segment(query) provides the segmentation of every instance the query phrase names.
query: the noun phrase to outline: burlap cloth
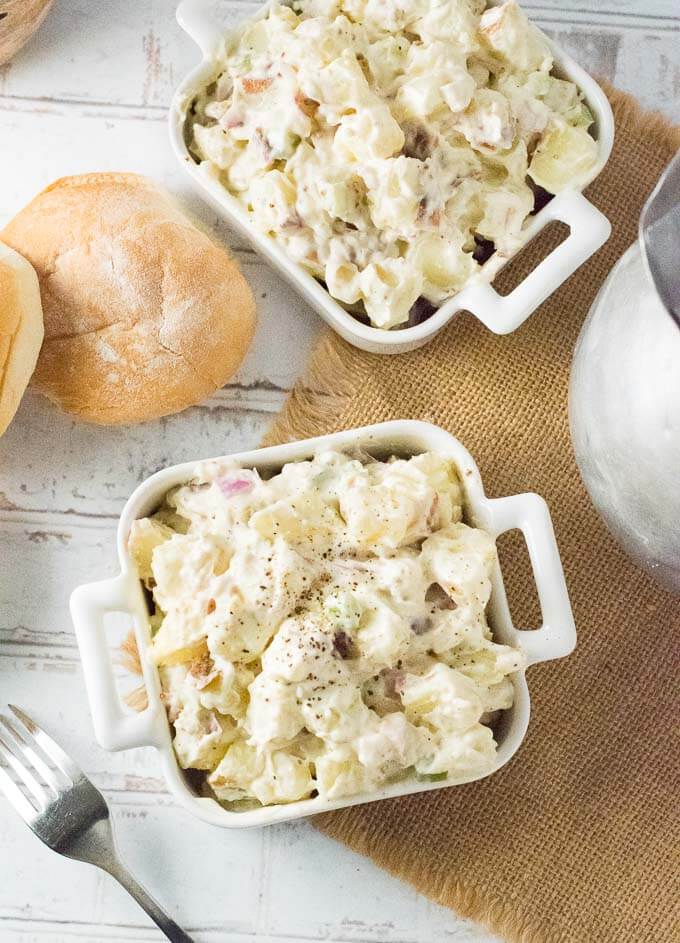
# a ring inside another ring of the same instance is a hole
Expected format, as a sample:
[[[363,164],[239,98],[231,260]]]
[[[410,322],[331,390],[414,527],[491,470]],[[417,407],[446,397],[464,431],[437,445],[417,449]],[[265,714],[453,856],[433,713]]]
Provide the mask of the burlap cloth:
[[[567,404],[571,354],[582,322],[607,272],[634,239],[641,205],[680,143],[680,131],[641,111],[632,99],[610,89],[617,130],[616,148],[606,169],[587,192],[614,224],[611,240],[515,333],[506,337],[494,336],[469,314],[459,315],[426,349],[392,358],[360,352],[329,333],[314,351],[307,378],[296,389],[267,439],[284,441],[395,418],[419,418],[435,422],[458,436],[478,461],[488,494],[497,496],[531,490],[545,496],[551,508],[580,636],[574,655],[529,669],[532,715],[527,740],[511,763],[491,778],[475,783],[318,816],[317,826],[459,914],[479,920],[506,940],[547,943],[663,943],[680,940],[678,821],[677,701],[673,697],[677,675],[680,606],[627,560],[598,518],[580,481],[569,440]],[[520,542],[514,542],[501,554],[516,625],[537,624],[533,584]],[[539,245],[525,252],[529,265]],[[621,310],[621,330],[625,332],[626,310]]]

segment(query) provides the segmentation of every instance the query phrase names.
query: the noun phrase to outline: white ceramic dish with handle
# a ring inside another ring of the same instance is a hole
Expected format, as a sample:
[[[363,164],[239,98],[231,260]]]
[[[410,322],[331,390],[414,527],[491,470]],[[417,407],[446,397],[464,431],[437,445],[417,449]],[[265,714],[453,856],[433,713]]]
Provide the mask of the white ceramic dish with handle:
[[[169,789],[184,807],[207,822],[224,827],[265,825],[379,799],[417,793],[482,778],[506,764],[522,743],[529,720],[530,703],[524,670],[512,676],[516,696],[512,708],[504,712],[496,732],[498,747],[495,765],[489,772],[438,782],[419,782],[415,776],[371,793],[329,801],[320,797],[242,812],[226,810],[216,800],[194,794],[176,760],[172,746],[170,728],[162,702],[158,674],[149,654],[150,633],[148,613],[143,591],[126,545],[132,522],[153,512],[161,503],[168,490],[191,479],[195,465],[194,461],[163,469],[144,481],[130,497],[120,518],[117,540],[121,574],[111,579],[79,587],[71,596],[71,607],[97,741],[109,751],[151,745],[158,750]],[[345,449],[359,447],[381,458],[390,455],[412,455],[431,450],[450,457],[459,469],[464,491],[465,519],[495,536],[518,527],[524,535],[533,569],[542,615],[542,628],[529,631],[516,630],[511,620],[499,566],[493,574],[489,619],[496,640],[522,648],[529,665],[569,655],[576,643],[575,627],[548,507],[538,495],[526,494],[494,499],[486,498],[475,461],[457,439],[437,426],[417,421],[395,421],[231,456],[241,465],[271,474],[288,462],[309,458],[321,449]],[[137,715],[123,706],[118,695],[106,636],[105,616],[118,612],[130,613],[134,623],[149,706]]]
[[[446,301],[429,319],[417,326],[388,331],[361,323],[343,308],[317,280],[291,259],[274,240],[258,231],[239,202],[194,160],[187,145],[185,131],[192,100],[215,77],[217,56],[226,36],[240,32],[244,22],[228,29],[219,22],[216,0],[184,0],[177,9],[178,22],[200,47],[204,59],[182,80],[170,108],[170,136],[175,153],[203,198],[278,271],[321,316],[346,340],[358,347],[372,352],[401,353],[424,345],[461,310],[469,310],[494,333],[505,334],[513,331],[607,240],[611,230],[608,220],[580,191],[602,171],[612,149],[614,134],[613,116],[608,100],[598,85],[578,64],[546,38],[552,49],[557,73],[569,79],[579,87],[594,117],[593,133],[598,143],[598,160],[581,187],[562,191],[525,224],[521,249],[551,222],[562,222],[570,228],[569,236],[558,246],[508,295],[502,297],[490,283],[507,261],[495,253],[462,290]],[[246,23],[266,15],[270,4],[264,4]],[[490,0],[489,6],[498,5],[499,0]]]

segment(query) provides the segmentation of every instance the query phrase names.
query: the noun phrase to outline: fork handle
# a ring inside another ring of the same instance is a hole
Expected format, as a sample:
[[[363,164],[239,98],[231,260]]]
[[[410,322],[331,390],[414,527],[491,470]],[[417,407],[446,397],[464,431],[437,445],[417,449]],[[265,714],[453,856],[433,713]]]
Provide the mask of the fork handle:
[[[159,928],[171,943],[195,943],[192,937],[183,931],[178,924],[170,918],[156,901],[146,890],[130,873],[116,856],[112,856],[107,862],[104,869],[122,885]]]

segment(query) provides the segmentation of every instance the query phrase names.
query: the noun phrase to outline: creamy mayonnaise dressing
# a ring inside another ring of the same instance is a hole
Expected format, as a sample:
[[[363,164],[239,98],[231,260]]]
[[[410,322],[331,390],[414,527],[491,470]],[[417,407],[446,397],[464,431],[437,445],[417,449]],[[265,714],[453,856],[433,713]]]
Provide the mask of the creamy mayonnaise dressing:
[[[290,6],[274,2],[266,17],[251,24],[224,45],[215,79],[194,104],[193,152],[243,205],[256,227],[282,245],[290,257],[327,285],[332,296],[379,328],[404,327],[460,289],[492,251],[508,257],[519,247],[522,226],[534,207],[534,184],[552,193],[583,182],[597,159],[597,146],[587,129],[593,120],[576,86],[551,74],[553,59],[546,41],[513,0],[486,10],[484,0],[300,0]]]
[[[154,602],[152,654],[159,666],[165,704],[174,730],[174,749],[182,767],[204,770],[213,793],[224,802],[286,803],[318,794],[330,798],[368,791],[409,773],[436,779],[486,772],[494,765],[496,746],[489,722],[494,712],[511,707],[514,689],[508,676],[525,665],[521,651],[494,642],[485,615],[497,553],[491,536],[462,522],[462,490],[452,461],[433,453],[382,462],[326,450],[310,460],[288,464],[270,479],[225,460],[202,463],[189,483],[169,493],[157,514],[133,523],[128,546]]]

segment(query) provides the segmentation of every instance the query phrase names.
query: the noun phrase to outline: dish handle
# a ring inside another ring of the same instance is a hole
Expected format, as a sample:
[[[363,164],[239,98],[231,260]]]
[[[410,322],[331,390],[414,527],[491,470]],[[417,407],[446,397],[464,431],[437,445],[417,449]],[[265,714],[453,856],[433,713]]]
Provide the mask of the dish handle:
[[[570,230],[569,236],[548,255],[515,289],[505,296],[500,295],[490,283],[482,280],[483,276],[463,290],[456,298],[459,307],[470,311],[489,329],[498,334],[506,334],[512,332],[598,249],[605,243],[611,232],[609,220],[579,191],[564,191],[555,196],[534,219],[527,229],[527,243],[547,225],[554,221],[566,223]]]
[[[549,510],[545,500],[536,494],[529,493],[490,500],[493,522],[496,535],[515,529],[521,530],[526,543],[533,572],[541,610],[542,624],[539,629],[519,631],[521,647],[525,654],[529,665],[566,656],[572,652],[576,643],[576,631],[565,579]]]
[[[123,613],[136,618],[129,580],[122,574],[112,579],[80,586],[71,594],[70,607],[80,654],[96,739],[107,750],[118,751],[140,746],[160,746],[160,727],[156,710],[149,706],[141,713],[129,713],[124,709],[116,685],[110,650],[107,645],[105,619],[106,614]]]
[[[205,58],[211,57],[217,50],[223,30],[216,18],[216,5],[215,0],[182,0],[176,11],[176,18],[180,26],[198,46]]]

